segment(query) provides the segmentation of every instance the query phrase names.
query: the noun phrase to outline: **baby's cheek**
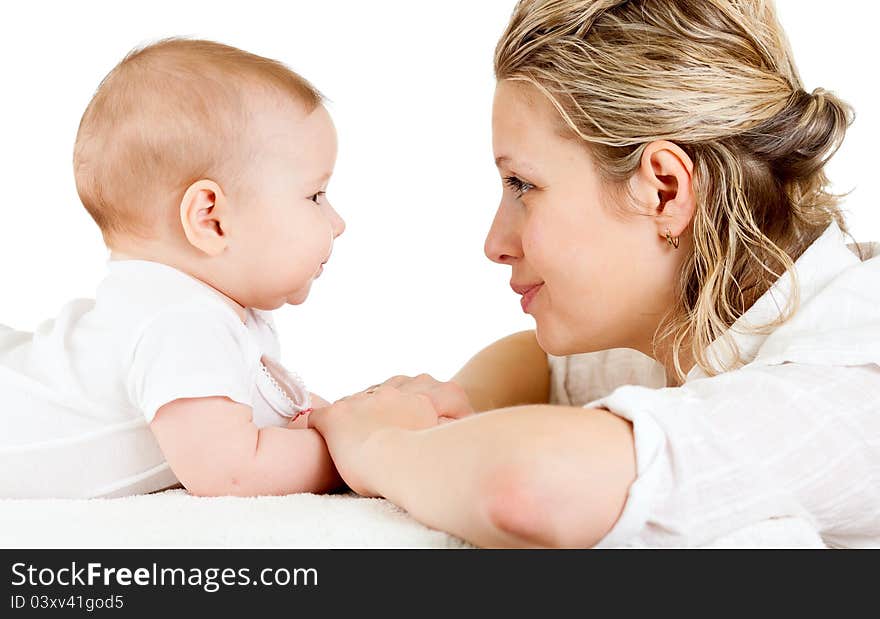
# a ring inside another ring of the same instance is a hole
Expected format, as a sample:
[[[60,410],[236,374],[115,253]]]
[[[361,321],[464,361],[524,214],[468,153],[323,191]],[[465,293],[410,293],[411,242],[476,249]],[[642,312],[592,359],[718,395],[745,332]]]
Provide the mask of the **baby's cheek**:
[[[315,208],[304,217],[298,219],[295,226],[294,236],[291,240],[301,260],[317,260],[318,265],[325,259],[330,247],[331,232],[327,220],[321,215],[319,210]]]

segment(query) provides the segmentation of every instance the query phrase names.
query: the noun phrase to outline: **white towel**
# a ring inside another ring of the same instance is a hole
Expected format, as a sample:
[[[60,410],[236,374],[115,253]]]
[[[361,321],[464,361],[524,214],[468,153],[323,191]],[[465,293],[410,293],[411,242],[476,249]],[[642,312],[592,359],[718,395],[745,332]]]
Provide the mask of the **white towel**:
[[[7,548],[468,548],[468,544],[456,537],[421,525],[406,513],[386,500],[364,498],[349,494],[325,495],[300,494],[281,497],[240,498],[230,497],[204,498],[190,496],[180,489],[156,494],[107,499],[0,500],[0,547]],[[804,520],[788,518],[764,522],[718,539],[708,546],[712,548],[820,548],[824,545],[815,530]]]

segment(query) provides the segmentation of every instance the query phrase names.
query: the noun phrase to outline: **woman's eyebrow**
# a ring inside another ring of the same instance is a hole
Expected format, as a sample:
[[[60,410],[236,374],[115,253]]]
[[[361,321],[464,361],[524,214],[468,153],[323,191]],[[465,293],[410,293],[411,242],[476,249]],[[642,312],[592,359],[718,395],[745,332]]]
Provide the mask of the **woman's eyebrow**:
[[[531,175],[536,174],[535,168],[527,162],[523,160],[516,160],[506,155],[502,155],[495,158],[496,167],[501,167],[502,165],[511,170],[519,171],[522,173]]]
[[[529,166],[526,161],[519,160],[515,160],[509,156],[505,155],[502,155],[495,158],[495,163],[498,168],[504,165],[509,168],[524,169],[529,169],[533,166]]]

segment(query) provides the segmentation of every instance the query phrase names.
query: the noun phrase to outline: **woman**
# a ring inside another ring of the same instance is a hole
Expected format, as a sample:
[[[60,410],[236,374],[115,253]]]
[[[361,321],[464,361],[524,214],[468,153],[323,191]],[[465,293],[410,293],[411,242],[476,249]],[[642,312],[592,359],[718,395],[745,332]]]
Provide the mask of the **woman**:
[[[322,433],[343,478],[360,494],[387,497],[425,523],[484,546],[699,545],[737,528],[774,517],[794,515],[808,518],[831,545],[854,546],[880,544],[880,269],[880,246],[847,246],[846,227],[823,170],[851,120],[851,109],[824,89],[805,93],[772,5],[761,0],[709,0],[699,3],[664,0],[525,0],[519,4],[496,50],[493,143],[504,192],[484,249],[491,260],[511,267],[511,282],[537,329],[502,340],[477,355],[447,384],[428,377],[398,377],[313,413],[310,423]]]

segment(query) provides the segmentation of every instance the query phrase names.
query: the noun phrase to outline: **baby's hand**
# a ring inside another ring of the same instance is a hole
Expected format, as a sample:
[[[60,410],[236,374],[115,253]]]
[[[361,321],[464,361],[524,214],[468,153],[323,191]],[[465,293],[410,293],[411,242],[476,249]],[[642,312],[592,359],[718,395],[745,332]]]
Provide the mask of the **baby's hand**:
[[[292,429],[305,429],[310,427],[308,420],[308,414],[301,414],[292,421],[287,424],[287,428]],[[316,394],[310,392],[311,407],[313,410],[323,408],[330,406],[330,403]]]

